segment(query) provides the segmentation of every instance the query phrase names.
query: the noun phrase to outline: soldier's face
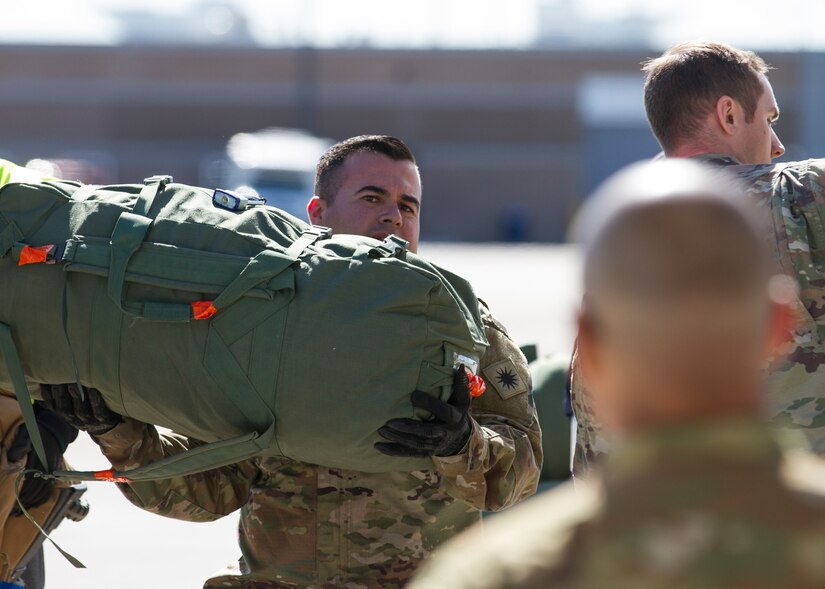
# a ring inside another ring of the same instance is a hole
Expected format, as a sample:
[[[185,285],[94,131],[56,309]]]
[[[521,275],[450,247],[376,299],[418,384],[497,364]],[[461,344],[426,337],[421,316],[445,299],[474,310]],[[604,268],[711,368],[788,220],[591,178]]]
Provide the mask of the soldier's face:
[[[309,219],[314,224],[330,227],[335,234],[352,234],[366,236],[381,240],[390,235],[396,235],[408,241],[410,251],[417,252],[420,229],[421,184],[417,166],[408,160],[396,161],[382,154],[370,152],[359,152],[348,156],[338,173],[337,191],[331,200],[315,197],[308,204]]]
[[[736,144],[737,157],[744,164],[766,164],[785,153],[785,150],[774,129],[774,125],[779,117],[779,109],[770,83],[764,75],[759,74],[763,91],[756,108],[753,120],[749,122],[745,120],[734,140]]]

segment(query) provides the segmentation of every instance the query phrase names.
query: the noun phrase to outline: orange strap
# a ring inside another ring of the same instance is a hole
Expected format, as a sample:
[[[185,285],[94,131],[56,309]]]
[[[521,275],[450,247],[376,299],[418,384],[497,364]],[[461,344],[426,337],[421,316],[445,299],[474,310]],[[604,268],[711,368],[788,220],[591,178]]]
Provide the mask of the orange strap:
[[[213,305],[213,301],[196,301],[191,303],[191,307],[193,311],[194,319],[199,320],[207,319],[213,316],[218,311]]]
[[[93,473],[95,478],[96,479],[107,482],[124,483],[131,482],[128,478],[120,476],[115,476],[113,470],[110,469],[108,470],[97,471]]]
[[[46,245],[33,247],[26,244],[22,249],[18,263],[19,266],[37,263],[43,263],[47,261],[49,253],[54,249],[54,245]]]

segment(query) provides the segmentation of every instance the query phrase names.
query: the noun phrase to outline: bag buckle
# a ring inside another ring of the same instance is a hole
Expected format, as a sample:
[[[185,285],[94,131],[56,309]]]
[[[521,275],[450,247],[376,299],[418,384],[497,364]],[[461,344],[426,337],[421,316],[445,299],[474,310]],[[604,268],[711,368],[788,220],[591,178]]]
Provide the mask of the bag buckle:
[[[147,185],[156,183],[160,184],[164,186],[169,183],[173,183],[173,177],[170,175],[156,175],[144,179],[144,184]]]
[[[409,242],[395,235],[388,235],[380,245],[375,247],[370,250],[369,255],[374,258],[398,257],[407,251],[409,244]]]

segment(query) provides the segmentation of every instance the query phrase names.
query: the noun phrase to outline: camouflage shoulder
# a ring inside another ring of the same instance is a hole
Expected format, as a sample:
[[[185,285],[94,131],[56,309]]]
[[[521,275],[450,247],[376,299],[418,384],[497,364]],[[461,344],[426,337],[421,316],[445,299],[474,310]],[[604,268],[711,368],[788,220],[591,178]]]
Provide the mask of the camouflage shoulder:
[[[737,165],[729,168],[738,178],[746,183],[748,192],[752,194],[772,194],[777,191],[789,190],[780,187],[780,181],[791,185],[790,190],[808,190],[825,188],[825,159],[810,159],[798,161],[767,164]]]
[[[525,580],[538,567],[543,571],[551,571],[565,562],[565,555],[579,527],[598,513],[602,504],[600,485],[593,481],[579,484],[565,483],[485,522],[483,532],[479,526],[459,536],[444,547],[425,567],[410,588],[415,589],[452,587],[457,588],[483,588],[523,586],[519,580]]]
[[[527,360],[522,351],[511,338],[502,324],[494,318],[486,305],[481,300],[482,317],[489,346],[481,360],[479,369],[481,374],[488,386],[488,392],[491,388],[504,401],[532,392],[532,383]]]
[[[483,299],[478,299],[481,319],[485,329],[494,329],[509,338],[510,337],[508,332],[504,325],[494,317],[488,304]]]

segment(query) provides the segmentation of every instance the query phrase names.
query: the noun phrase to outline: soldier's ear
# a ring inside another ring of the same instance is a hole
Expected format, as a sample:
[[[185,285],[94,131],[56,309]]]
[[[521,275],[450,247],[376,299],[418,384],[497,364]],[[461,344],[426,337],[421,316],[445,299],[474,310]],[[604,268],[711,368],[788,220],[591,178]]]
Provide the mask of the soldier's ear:
[[[729,96],[721,96],[716,104],[715,115],[716,120],[724,134],[729,136],[734,135],[737,129],[737,122],[740,106],[734,99]]]
[[[314,195],[307,205],[307,212],[310,223],[314,225],[323,225],[324,216],[327,206],[327,201],[321,197]]]

